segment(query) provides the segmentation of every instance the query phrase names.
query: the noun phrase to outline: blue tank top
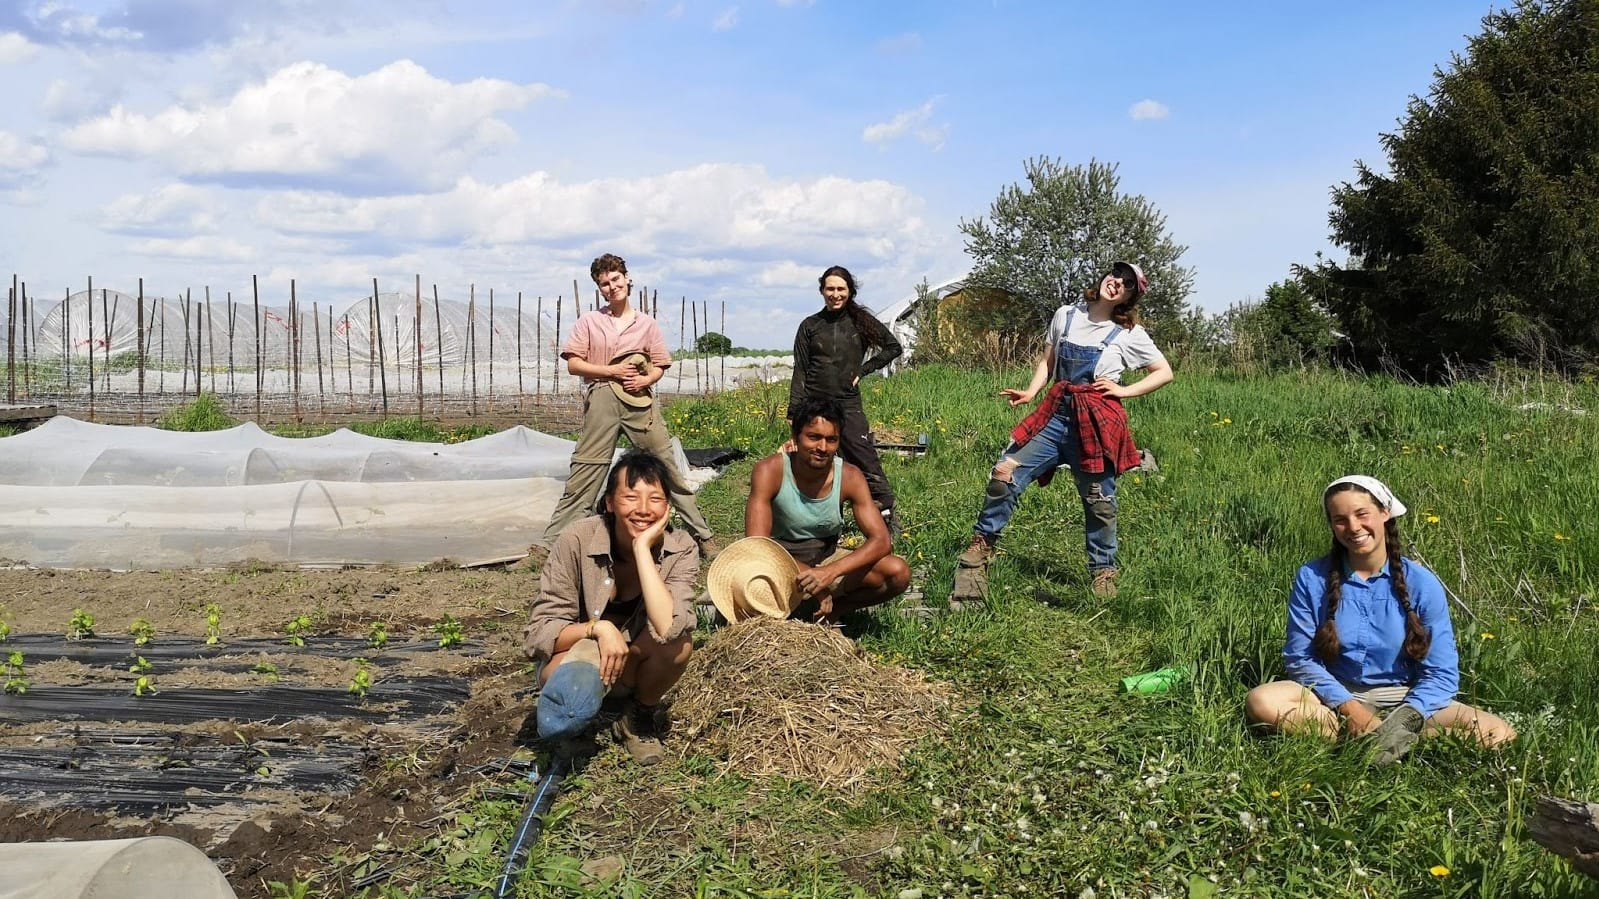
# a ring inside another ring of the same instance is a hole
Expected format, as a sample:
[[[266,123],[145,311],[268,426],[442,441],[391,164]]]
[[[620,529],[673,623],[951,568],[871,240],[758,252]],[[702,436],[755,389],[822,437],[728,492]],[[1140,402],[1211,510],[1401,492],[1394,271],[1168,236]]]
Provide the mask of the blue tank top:
[[[799,490],[793,478],[791,454],[784,454],[782,462],[783,481],[772,501],[772,537],[780,540],[795,541],[814,539],[827,539],[837,537],[843,531],[843,519],[841,505],[841,489],[844,460],[840,457],[834,458],[832,487],[827,495],[819,499],[807,496]]]

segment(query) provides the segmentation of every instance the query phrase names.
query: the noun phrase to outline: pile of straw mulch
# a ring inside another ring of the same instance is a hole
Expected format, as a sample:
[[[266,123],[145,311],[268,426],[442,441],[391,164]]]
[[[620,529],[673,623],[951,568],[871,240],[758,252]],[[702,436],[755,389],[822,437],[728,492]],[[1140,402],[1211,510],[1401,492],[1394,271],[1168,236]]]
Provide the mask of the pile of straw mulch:
[[[756,618],[721,629],[696,651],[677,686],[671,705],[673,724],[686,739],[677,742],[685,753],[702,753],[724,758],[727,769],[749,776],[779,776],[807,780],[828,788],[847,788],[861,783],[871,769],[897,769],[902,753],[915,741],[944,727],[944,711],[950,707],[953,693],[947,685],[927,682],[919,672],[871,662],[852,641],[830,628],[807,623]]]

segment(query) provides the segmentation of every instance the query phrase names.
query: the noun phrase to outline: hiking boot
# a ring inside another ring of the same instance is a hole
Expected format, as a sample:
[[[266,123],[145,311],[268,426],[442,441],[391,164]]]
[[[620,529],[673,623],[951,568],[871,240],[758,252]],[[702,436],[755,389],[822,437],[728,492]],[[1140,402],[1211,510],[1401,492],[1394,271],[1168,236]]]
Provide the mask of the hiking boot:
[[[654,765],[664,756],[659,734],[660,730],[656,719],[657,707],[631,703],[612,726],[613,737],[627,750],[635,762],[641,765]]]
[[[713,537],[694,538],[699,550],[702,562],[708,562],[713,559],[721,552],[722,548],[718,541]]]
[[[980,568],[985,567],[994,555],[994,547],[990,539],[981,534],[974,534],[968,546],[958,557],[959,566],[965,568]]]
[[[550,553],[550,548],[542,544],[531,544],[526,557],[508,566],[513,570],[528,570],[537,571],[541,570]]]
[[[1106,568],[1094,572],[1091,585],[1091,591],[1094,596],[1101,598],[1116,598],[1118,591],[1115,581],[1120,571],[1114,568]]]

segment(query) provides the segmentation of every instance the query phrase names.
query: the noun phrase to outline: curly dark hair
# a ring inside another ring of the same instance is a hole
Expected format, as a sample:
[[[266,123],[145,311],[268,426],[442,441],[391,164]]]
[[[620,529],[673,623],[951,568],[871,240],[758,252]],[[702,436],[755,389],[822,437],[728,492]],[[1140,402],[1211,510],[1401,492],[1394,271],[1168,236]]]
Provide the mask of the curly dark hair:
[[[811,396],[798,401],[789,411],[791,422],[791,436],[797,438],[805,425],[818,418],[831,422],[842,434],[844,414],[842,406],[836,398],[821,396]]]
[[[623,258],[614,254],[606,253],[594,259],[590,267],[591,279],[597,282],[602,275],[612,272],[619,272],[625,275],[628,273],[627,264]]]

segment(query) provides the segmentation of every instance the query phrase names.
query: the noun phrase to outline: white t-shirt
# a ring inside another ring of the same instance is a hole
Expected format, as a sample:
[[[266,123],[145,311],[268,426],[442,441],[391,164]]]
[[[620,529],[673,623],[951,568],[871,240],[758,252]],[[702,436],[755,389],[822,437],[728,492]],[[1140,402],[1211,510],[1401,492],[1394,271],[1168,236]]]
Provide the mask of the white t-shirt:
[[[1164,361],[1164,357],[1142,325],[1136,325],[1130,330],[1125,330],[1101,353],[1095,368],[1095,376],[1119,382],[1123,372],[1129,369],[1143,369],[1158,361]],[[1068,342],[1077,345],[1098,347],[1116,325],[1110,320],[1099,322],[1090,321],[1086,304],[1060,306],[1055,314],[1046,333],[1046,345],[1053,350],[1057,346],[1067,319],[1071,316],[1071,327],[1067,337]]]

